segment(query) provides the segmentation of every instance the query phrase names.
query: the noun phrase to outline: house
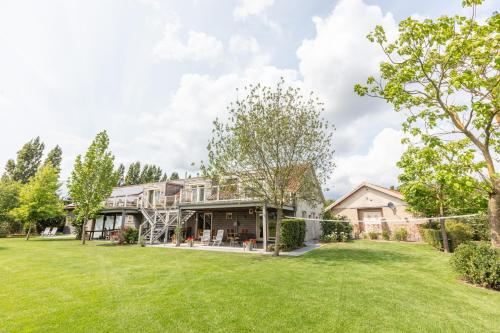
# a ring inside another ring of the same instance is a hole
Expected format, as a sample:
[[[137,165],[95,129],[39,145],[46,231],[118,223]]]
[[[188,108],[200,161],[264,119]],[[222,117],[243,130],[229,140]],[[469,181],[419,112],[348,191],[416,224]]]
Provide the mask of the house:
[[[113,188],[112,194],[104,203],[99,215],[93,220],[87,222],[86,229],[89,239],[107,239],[111,232],[128,227],[137,228],[145,241],[149,243],[166,242],[172,238],[175,229],[178,225],[182,228],[184,236],[199,239],[205,230],[211,230],[212,237],[222,228],[225,232],[225,238],[232,234],[237,234],[240,240],[255,239],[265,247],[269,241],[274,241],[277,207],[250,196],[243,190],[243,186],[236,180],[232,183],[221,186],[204,177],[193,178]],[[289,200],[284,207],[284,216],[305,217],[319,217],[322,212],[322,203],[324,199],[320,188],[318,188],[318,205],[312,205],[298,198],[297,193],[288,193]],[[306,240],[319,237],[319,225],[307,225]],[[68,220],[71,220],[71,212],[74,206],[68,205]]]
[[[420,240],[420,236],[418,232],[418,227],[410,219],[414,217],[412,213],[408,211],[408,205],[404,200],[403,196],[399,191],[364,182],[337,200],[326,208],[325,211],[331,211],[333,215],[345,216],[353,225],[353,229],[356,236],[362,236],[369,231],[380,232],[386,230],[393,234],[399,228],[406,228],[409,232],[410,240]]]

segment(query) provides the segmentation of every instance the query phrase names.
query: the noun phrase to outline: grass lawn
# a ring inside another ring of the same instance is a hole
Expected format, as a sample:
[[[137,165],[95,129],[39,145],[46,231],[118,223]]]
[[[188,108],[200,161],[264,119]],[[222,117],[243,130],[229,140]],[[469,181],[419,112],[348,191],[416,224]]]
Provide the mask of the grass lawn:
[[[0,239],[0,332],[7,332],[152,332],[183,331],[200,332],[217,331],[365,332],[500,332],[500,293],[467,285],[457,280],[448,264],[448,255],[433,250],[426,245],[361,241],[344,244],[333,244],[295,258],[154,248],[142,248],[135,246],[109,246],[95,241],[83,246],[72,240],[42,240]]]

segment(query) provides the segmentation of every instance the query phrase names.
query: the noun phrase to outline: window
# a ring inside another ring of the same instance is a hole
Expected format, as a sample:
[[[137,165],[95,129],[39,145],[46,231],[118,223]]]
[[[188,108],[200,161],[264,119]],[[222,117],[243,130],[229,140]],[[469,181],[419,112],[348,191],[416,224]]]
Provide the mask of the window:
[[[204,196],[205,190],[204,186],[199,186],[198,189],[198,201],[202,201],[203,202],[204,200]]]
[[[226,220],[232,220],[232,212],[227,212],[226,215]]]
[[[302,218],[306,218],[307,216],[307,212],[306,211],[302,211]]]

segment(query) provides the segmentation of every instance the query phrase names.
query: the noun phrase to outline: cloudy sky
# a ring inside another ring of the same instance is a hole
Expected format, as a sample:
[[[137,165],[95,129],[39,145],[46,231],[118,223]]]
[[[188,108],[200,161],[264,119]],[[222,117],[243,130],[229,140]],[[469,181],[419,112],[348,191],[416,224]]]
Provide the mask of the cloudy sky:
[[[326,104],[326,118],[337,127],[334,140],[336,169],[325,188],[327,197],[336,197],[364,180],[387,186],[396,184],[398,171],[395,165],[402,151],[400,126],[401,116],[384,103],[373,99],[356,97],[352,86],[376,72],[378,64],[383,58],[379,49],[366,41],[365,35],[377,24],[382,24],[391,35],[397,31],[397,22],[408,16],[435,17],[445,13],[466,13],[460,6],[460,0],[437,1],[433,0],[406,1],[394,0],[244,0],[236,1],[214,0],[169,1],[151,0],[40,1],[0,0],[0,166],[12,158],[23,143],[39,135],[49,148],[57,144],[63,148],[63,178],[68,176],[76,155],[83,152],[97,132],[103,129],[108,131],[116,161],[127,164],[137,160],[143,163],[156,163],[169,173],[173,171],[195,173],[200,160],[206,159],[206,147],[215,117],[224,117],[227,104],[236,98],[236,88],[258,81],[274,85],[280,77],[307,90],[314,90]],[[489,0],[481,10],[480,15],[489,15],[500,0]]]

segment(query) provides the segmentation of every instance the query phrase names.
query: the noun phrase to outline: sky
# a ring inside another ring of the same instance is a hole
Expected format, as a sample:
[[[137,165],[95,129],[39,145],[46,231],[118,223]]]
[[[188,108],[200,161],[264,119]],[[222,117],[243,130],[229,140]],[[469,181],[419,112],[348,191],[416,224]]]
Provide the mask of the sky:
[[[0,168],[13,157],[24,143],[38,135],[46,145],[46,151],[58,144],[63,149],[62,180],[70,174],[76,155],[84,152],[97,132],[106,129],[110,137],[110,147],[115,156],[115,162],[127,165],[135,161],[158,164],[169,174],[173,172],[196,174],[201,161],[206,159],[206,148],[215,118],[225,119],[227,105],[238,97],[236,89],[258,82],[273,86],[282,76],[289,84],[298,86],[306,93],[312,90],[325,104],[325,118],[336,127],[333,140],[336,168],[324,188],[326,197],[336,198],[365,180],[383,186],[397,185],[397,161],[403,151],[401,125],[404,114],[395,113],[384,101],[358,97],[353,90],[354,83],[363,83],[369,75],[376,75],[379,63],[384,59],[379,48],[366,40],[366,35],[377,25],[382,25],[391,37],[397,35],[397,23],[406,17],[431,18],[446,14],[470,14],[460,7],[461,0],[429,0],[411,1],[389,0],[252,0],[187,0],[181,1],[135,0],[40,1],[0,0]],[[500,0],[487,0],[477,14],[486,17],[500,6]]]

